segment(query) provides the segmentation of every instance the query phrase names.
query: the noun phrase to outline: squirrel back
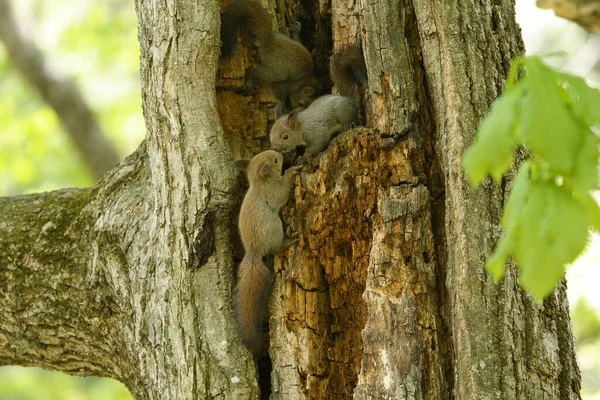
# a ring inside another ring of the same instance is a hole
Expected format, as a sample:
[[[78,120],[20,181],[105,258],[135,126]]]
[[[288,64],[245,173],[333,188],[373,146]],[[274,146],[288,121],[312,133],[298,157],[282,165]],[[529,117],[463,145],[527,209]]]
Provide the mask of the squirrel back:
[[[353,96],[357,87],[362,84],[367,82],[368,78],[362,48],[358,46],[350,46],[333,55],[330,62],[330,75],[335,87],[341,95],[348,96]]]
[[[232,56],[237,46],[238,29],[241,27],[252,37],[252,43],[256,45],[264,44],[271,39],[273,35],[273,31],[270,18],[268,13],[260,4],[255,1],[249,0],[231,0],[221,16],[221,36],[222,44],[221,57],[226,58]]]
[[[245,85],[238,91],[246,96],[254,93],[255,81],[262,81],[270,84],[280,104],[278,108],[284,111],[288,111],[299,106],[307,106],[322,92],[322,87],[319,81],[313,76],[313,62],[311,54],[300,42],[295,41],[273,29],[269,13],[255,0],[231,0],[229,4],[221,14],[221,37],[222,43],[221,58],[227,58],[233,55],[238,41],[238,30],[241,31],[242,41],[257,50],[251,67],[246,70]]]

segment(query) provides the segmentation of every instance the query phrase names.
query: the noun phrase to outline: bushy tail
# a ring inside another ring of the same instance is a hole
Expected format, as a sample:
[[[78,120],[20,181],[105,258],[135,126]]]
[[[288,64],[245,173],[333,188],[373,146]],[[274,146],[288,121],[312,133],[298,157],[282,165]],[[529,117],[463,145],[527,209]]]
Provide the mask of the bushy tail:
[[[331,78],[335,86],[339,93],[345,96],[353,96],[356,88],[363,83],[367,82],[368,79],[366,67],[362,50],[359,46],[351,46],[340,51],[332,56],[330,64],[330,70]]]
[[[263,262],[262,257],[252,255],[247,253],[240,264],[238,271],[238,279],[233,298],[234,314],[241,338],[244,343],[255,355],[260,356],[266,354],[268,347],[268,334],[263,331],[263,326],[267,312],[268,298],[270,292],[272,276],[271,272]]]
[[[237,36],[240,25],[251,36],[253,41],[258,41],[258,43],[265,43],[271,36],[273,31],[270,18],[268,13],[260,4],[255,1],[249,0],[231,0],[229,4],[221,15],[221,38],[222,44],[221,57],[225,58],[231,56],[234,52],[237,45]]]

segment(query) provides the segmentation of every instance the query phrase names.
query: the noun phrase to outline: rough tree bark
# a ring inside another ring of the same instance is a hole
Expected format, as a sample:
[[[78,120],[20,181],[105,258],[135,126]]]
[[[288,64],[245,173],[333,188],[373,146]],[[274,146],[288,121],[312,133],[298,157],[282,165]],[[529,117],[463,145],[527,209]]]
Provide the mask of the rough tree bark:
[[[300,19],[303,39],[313,52],[319,72],[325,67],[329,51],[357,41],[363,45],[369,77],[365,94],[368,127],[342,133],[316,163],[299,174],[293,198],[283,213],[289,229],[299,232],[301,242],[275,261],[276,276],[270,307],[272,375],[272,398],[477,399],[578,399],[580,386],[564,284],[541,305],[519,289],[513,266],[498,286],[481,269],[499,236],[499,214],[510,183],[473,190],[466,184],[459,158],[472,141],[477,124],[501,89],[512,58],[523,51],[511,1],[367,1],[321,3],[277,1],[277,25],[283,30]],[[221,64],[217,77],[219,5],[209,0],[137,1],[144,110],[148,130],[146,143],[91,191],[72,190],[1,200],[0,212],[0,364],[39,365],[72,373],[110,376],[125,382],[137,399],[258,398],[256,365],[235,332],[230,301],[234,265],[235,209],[241,195],[231,165],[232,157],[248,157],[267,147],[266,131],[272,121],[272,96],[263,88],[250,98],[234,94],[231,89],[241,85],[248,59],[243,50],[230,62]]]
[[[70,138],[81,155],[82,159],[96,179],[102,178],[106,172],[115,167],[119,163],[120,158],[113,144],[106,138],[93,113],[73,80],[59,75],[50,70],[43,54],[19,27],[12,10],[11,0],[0,0],[0,40],[4,43],[11,60],[27,81],[38,91],[49,106],[53,108]]]

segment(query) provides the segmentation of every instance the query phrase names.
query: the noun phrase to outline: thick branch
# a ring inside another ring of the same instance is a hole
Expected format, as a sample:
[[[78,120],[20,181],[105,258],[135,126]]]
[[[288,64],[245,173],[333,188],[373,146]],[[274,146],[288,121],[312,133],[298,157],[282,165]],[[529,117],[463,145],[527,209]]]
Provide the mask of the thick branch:
[[[553,9],[556,15],[570,20],[577,23],[586,29],[592,32],[600,32],[600,2],[587,0],[537,0],[537,6],[541,8]]]
[[[9,0],[0,0],[0,39],[4,44],[12,61],[29,83],[39,91],[43,98],[55,111],[85,162],[98,180],[109,170],[117,165],[120,159],[115,148],[105,136],[97,122],[94,115],[75,84],[72,80],[56,76],[49,69],[43,55],[33,42],[26,38],[20,31],[15,20]]]
[[[81,228],[86,222],[81,212],[89,197],[90,191],[71,189],[56,192],[0,199],[0,305],[0,365],[35,365],[80,375],[120,376],[117,338],[114,332],[115,324],[116,305],[110,296],[105,282],[95,280],[87,269],[88,243]]]

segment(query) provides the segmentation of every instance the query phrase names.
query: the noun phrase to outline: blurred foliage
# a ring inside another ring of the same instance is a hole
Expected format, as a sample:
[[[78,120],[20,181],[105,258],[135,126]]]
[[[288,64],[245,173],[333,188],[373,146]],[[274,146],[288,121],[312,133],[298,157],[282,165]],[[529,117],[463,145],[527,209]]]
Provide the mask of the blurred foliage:
[[[572,310],[574,329],[578,347],[596,341],[600,339],[600,318],[596,313],[594,309],[585,298],[580,297]]]
[[[137,40],[137,22],[133,3],[126,0],[112,0],[101,2],[78,2],[71,0],[58,0],[51,2],[39,0],[20,0],[13,3],[19,23],[45,55],[54,73],[75,78],[86,99],[96,114],[100,125],[123,157],[131,153],[143,138],[144,132],[139,76],[139,48]],[[4,196],[57,189],[64,187],[93,185],[92,176],[83,165],[79,155],[63,130],[53,110],[46,105],[35,90],[26,83],[12,66],[4,48],[0,44],[0,195]]]
[[[597,186],[598,178],[599,140],[592,127],[600,125],[600,91],[589,87],[584,79],[554,70],[543,63],[540,56],[518,57],[513,63],[505,90],[492,105],[489,113],[479,125],[476,142],[465,151],[463,166],[473,186],[481,184],[489,173],[498,185],[513,162],[516,147],[521,143],[531,156],[521,164],[503,211],[502,220],[503,235],[484,266],[498,281],[504,274],[506,260],[512,253],[520,270],[520,284],[539,300],[550,294],[564,274],[566,265],[575,261],[587,247],[590,227],[600,233],[600,208],[589,192]]]
[[[572,320],[577,343],[577,347],[578,359],[582,375],[582,395],[584,399],[596,399],[600,397],[600,318],[595,309],[584,297],[580,297],[571,311]]]
[[[104,378],[90,377],[75,377],[60,372],[48,371],[38,368],[10,367],[1,367],[0,372],[0,400],[131,400],[132,398],[125,386],[116,381]]]

